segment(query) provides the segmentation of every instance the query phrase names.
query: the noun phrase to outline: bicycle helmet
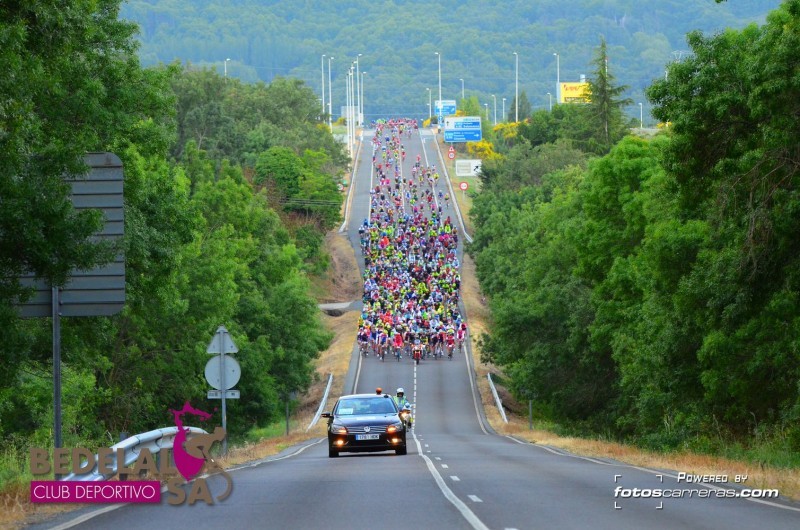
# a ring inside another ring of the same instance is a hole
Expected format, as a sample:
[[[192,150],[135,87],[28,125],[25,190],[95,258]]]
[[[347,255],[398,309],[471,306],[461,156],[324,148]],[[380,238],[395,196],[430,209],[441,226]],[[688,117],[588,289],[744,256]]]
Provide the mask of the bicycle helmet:
[[[398,388],[396,392],[398,396],[399,395],[404,395],[404,390],[401,386],[400,388]]]

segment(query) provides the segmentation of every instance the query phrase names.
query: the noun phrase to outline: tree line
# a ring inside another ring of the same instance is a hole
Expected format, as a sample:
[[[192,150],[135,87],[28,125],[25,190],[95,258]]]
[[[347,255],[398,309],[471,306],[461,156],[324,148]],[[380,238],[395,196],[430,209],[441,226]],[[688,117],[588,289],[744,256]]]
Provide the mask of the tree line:
[[[502,366],[517,397],[535,399],[544,415],[582,431],[629,440],[660,449],[691,448],[713,452],[732,442],[746,446],[769,443],[790,455],[800,450],[800,249],[798,115],[800,89],[794,67],[800,38],[800,1],[790,0],[770,14],[765,24],[708,36],[696,31],[688,36],[689,56],[669,66],[667,78],[655,81],[647,90],[656,117],[670,127],[650,140],[626,133],[617,120],[599,121],[599,100],[614,93],[600,90],[605,68],[595,69],[590,103],[582,108],[560,105],[547,114],[536,114],[507,138],[504,156],[483,163],[482,186],[471,212],[476,228],[471,248],[482,289],[490,300],[492,332],[483,338],[483,359]],[[602,47],[594,64],[602,65]]]
[[[637,102],[644,102],[644,87],[664,75],[664,66],[685,51],[685,34],[694,29],[710,31],[725,27],[740,27],[760,19],[781,0],[753,0],[717,4],[704,0],[661,0],[657,4],[624,0],[585,0],[580,2],[508,0],[501,3],[484,0],[465,2],[454,0],[395,0],[379,5],[369,0],[337,0],[314,4],[289,0],[197,0],[189,3],[178,0],[131,0],[123,5],[123,17],[141,25],[141,56],[144,64],[168,63],[176,57],[223,71],[226,58],[228,75],[252,82],[286,75],[302,79],[320,95],[324,64],[326,92],[328,60],[332,55],[331,72],[334,120],[345,103],[345,79],[347,70],[360,52],[360,72],[366,72],[364,97],[367,120],[399,115],[427,119],[428,87],[438,99],[436,50],[442,54],[442,98],[460,99],[463,78],[466,95],[474,95],[492,106],[491,93],[497,96],[498,116],[503,96],[511,100],[515,93],[515,52],[519,52],[519,91],[525,91],[534,110],[548,108],[548,92],[556,96],[557,60],[553,53],[559,53],[560,81],[577,81],[592,68],[588,65],[599,35],[604,35],[609,45],[612,68],[631,86],[630,95]],[[638,106],[626,109],[631,116],[638,116]]]
[[[31,295],[16,279],[27,270],[55,285],[63,285],[72,270],[91,268],[109,257],[88,238],[103,225],[97,213],[75,214],[63,176],[84,174],[83,154],[90,151],[114,151],[124,163],[126,298],[124,311],[112,317],[62,318],[64,446],[92,446],[113,444],[120,432],[136,433],[172,424],[170,411],[187,401],[211,411],[217,402],[207,401],[203,368],[209,357],[205,350],[219,324],[227,326],[240,351],[236,356],[242,367],[241,400],[230,403],[228,427],[234,436],[278,418],[288,393],[305,390],[313,379],[313,361],[332,338],[319,321],[315,300],[310,297],[308,275],[326,269],[322,235],[338,221],[342,195],[337,188],[347,164],[346,154],[320,120],[317,97],[299,80],[279,78],[270,83],[245,84],[211,70],[178,64],[143,69],[137,57],[136,25],[118,19],[120,0],[75,3],[67,10],[56,2],[41,0],[0,6],[0,60],[5,72],[0,81],[0,161],[0,322],[5,334],[0,349],[0,443],[13,449],[52,445],[52,352],[50,319],[20,319],[13,304]]]

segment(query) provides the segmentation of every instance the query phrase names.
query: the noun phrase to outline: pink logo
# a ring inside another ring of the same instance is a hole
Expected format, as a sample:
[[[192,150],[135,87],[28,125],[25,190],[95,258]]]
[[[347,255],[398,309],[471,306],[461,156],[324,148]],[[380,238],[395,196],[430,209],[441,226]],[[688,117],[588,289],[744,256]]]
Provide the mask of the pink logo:
[[[225,434],[224,430],[217,428],[213,434],[193,436],[192,440],[187,444],[187,436],[189,429],[184,427],[182,419],[185,415],[193,415],[198,417],[202,420],[209,420],[211,414],[192,407],[188,400],[180,411],[171,410],[178,431],[173,444],[173,454],[176,467],[185,480],[189,481],[200,473],[204,464],[212,459],[208,452],[214,441],[221,441]]]

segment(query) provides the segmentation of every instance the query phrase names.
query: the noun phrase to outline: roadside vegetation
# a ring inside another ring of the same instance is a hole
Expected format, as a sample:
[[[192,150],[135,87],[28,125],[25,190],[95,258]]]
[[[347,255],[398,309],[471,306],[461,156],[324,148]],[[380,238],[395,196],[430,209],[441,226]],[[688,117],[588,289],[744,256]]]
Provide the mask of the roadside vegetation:
[[[29,295],[16,279],[26,269],[59,286],[75,268],[90,268],[110,257],[86,238],[101,226],[101,219],[74,215],[61,179],[64,173],[81,174],[83,153],[108,150],[117,154],[124,163],[126,302],[123,312],[112,317],[63,318],[61,330],[63,389],[63,447],[97,447],[115,444],[122,433],[134,434],[173,424],[170,411],[188,402],[213,414],[210,425],[220,424],[218,402],[205,399],[208,386],[203,377],[207,346],[219,324],[227,327],[240,351],[235,356],[243,370],[238,388],[247,399],[228,401],[228,429],[234,443],[248,439],[283,420],[287,398],[296,410],[297,396],[317,385],[316,362],[334,339],[311,294],[310,275],[325,276],[331,259],[325,249],[325,234],[341,220],[342,195],[337,188],[349,164],[345,153],[330,133],[315,94],[299,80],[276,78],[270,83],[246,84],[211,70],[178,64],[142,69],[137,58],[136,26],[118,19],[119,0],[78,4],[65,11],[51,2],[29,2],[0,9],[5,30],[0,37],[0,56],[7,69],[0,86],[5,98],[0,118],[0,268],[0,322],[5,334],[0,349],[0,490],[5,508],[13,510],[28,482],[26,457],[29,447],[53,447],[51,320],[18,318],[13,304]]]
[[[650,140],[631,135],[622,114],[624,94],[613,78],[613,66],[605,67],[605,46],[597,48],[588,105],[555,105],[552,112],[535,111],[517,126],[517,134],[494,143],[495,160],[484,161],[481,188],[471,207],[474,243],[469,247],[490,313],[480,343],[481,361],[501,372],[511,405],[527,416],[528,397],[533,399],[536,422],[559,434],[625,443],[663,455],[708,455],[711,468],[727,458],[782,480],[782,493],[797,496],[800,446],[800,284],[798,173],[798,86],[793,64],[800,39],[800,1],[787,1],[761,25],[711,36],[689,34],[690,56],[668,66],[668,75],[647,89],[655,117],[670,125]]]

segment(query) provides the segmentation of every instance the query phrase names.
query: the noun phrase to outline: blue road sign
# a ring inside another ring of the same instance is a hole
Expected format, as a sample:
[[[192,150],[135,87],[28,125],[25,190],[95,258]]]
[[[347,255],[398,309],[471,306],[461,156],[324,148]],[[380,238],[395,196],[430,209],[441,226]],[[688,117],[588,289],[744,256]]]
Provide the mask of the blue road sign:
[[[435,114],[442,116],[446,116],[455,114],[457,106],[455,100],[435,100]]]
[[[480,117],[471,116],[469,117],[449,117],[444,120],[444,141],[449,142],[463,142],[478,141],[482,140],[481,120]]]

